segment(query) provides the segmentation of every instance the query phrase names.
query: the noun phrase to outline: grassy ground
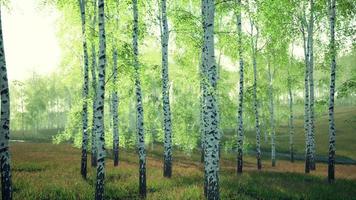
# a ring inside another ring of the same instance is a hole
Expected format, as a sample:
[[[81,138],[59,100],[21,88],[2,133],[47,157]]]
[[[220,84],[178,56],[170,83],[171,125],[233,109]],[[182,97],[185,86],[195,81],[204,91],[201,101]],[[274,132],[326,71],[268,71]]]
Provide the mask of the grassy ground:
[[[335,107],[335,110],[336,137],[337,159],[351,159],[356,160],[356,139],[355,135],[356,127],[356,107],[339,107]],[[329,127],[328,114],[324,113],[323,115],[317,117],[315,123],[315,129],[316,151],[317,155],[325,157],[328,155],[328,141]],[[298,115],[294,122],[295,122],[295,133],[294,140],[296,153],[303,156],[305,152],[305,141],[304,122],[303,115]],[[287,124],[281,124],[276,131],[276,151],[280,153],[289,153],[289,129]],[[269,156],[270,148],[270,141],[264,141],[264,137],[262,132],[262,148],[265,153],[263,156]],[[255,142],[255,132],[246,132],[246,137],[251,144],[252,150],[254,150]],[[287,122],[288,119],[284,120]]]
[[[279,161],[275,168],[270,167],[270,161],[263,160],[263,168],[260,172],[255,169],[255,159],[251,157],[245,157],[244,175],[235,175],[235,159],[229,159],[230,155],[223,154],[221,162],[220,183],[221,199],[341,199],[355,199],[356,193],[356,165],[337,165],[336,170],[337,181],[331,186],[326,181],[326,164],[318,164],[317,171],[307,175],[303,174],[304,166],[303,162],[290,163],[286,161]],[[25,199],[48,200],[62,199],[66,200],[93,199],[94,191],[95,169],[89,168],[88,180],[83,180],[80,175],[80,150],[74,148],[67,144],[54,145],[47,143],[11,143],[13,170],[14,199],[24,200]],[[193,154],[189,158],[180,152],[175,152],[174,161],[173,178],[167,179],[162,177],[162,166],[161,157],[162,148],[158,146],[154,151],[150,151],[147,163],[147,173],[148,199],[203,199],[203,180],[202,165],[199,161],[199,154]],[[136,153],[129,151],[121,151],[119,167],[114,168],[112,159],[106,159],[106,172],[105,199],[138,199],[138,167]]]

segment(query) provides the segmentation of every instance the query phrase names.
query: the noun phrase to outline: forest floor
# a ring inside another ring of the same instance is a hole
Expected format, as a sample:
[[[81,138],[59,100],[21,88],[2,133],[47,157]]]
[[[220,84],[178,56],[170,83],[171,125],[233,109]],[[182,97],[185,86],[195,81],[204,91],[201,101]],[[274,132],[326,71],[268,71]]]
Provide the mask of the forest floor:
[[[336,155],[337,162],[345,163],[356,164],[356,139],[355,135],[356,129],[356,106],[337,106],[335,109],[336,139]],[[328,113],[319,113],[315,120],[315,130],[316,152],[318,160],[325,162],[328,158],[329,123],[328,118],[329,118]],[[305,139],[303,107],[299,108],[295,108],[295,115],[294,124],[295,128],[294,139],[294,150],[296,155],[296,159],[304,160],[305,148]],[[286,117],[283,124],[281,121],[277,126],[276,131],[276,148],[277,156],[287,159],[289,158],[289,136],[288,117]],[[269,157],[271,150],[270,137],[267,130],[267,137],[263,136],[267,129],[262,127],[261,138],[261,145],[263,157]],[[255,147],[256,135],[255,131],[245,131],[245,139],[249,144],[248,151],[252,153],[255,152]],[[225,131],[223,140],[235,140],[236,131]]]
[[[222,199],[319,199],[325,200],[330,199],[356,199],[356,165],[336,165],[336,181],[333,185],[328,184],[326,179],[327,171],[327,165],[317,162],[317,169],[310,174],[304,174],[304,162],[298,160],[294,163],[284,160],[277,160],[277,167],[271,167],[270,160],[263,160],[263,167],[261,171],[256,170],[255,158],[251,156],[245,156],[244,171],[243,175],[237,175],[235,171],[235,160],[230,155],[222,154],[220,176],[220,191]],[[68,144],[61,144],[57,145],[48,143],[12,142],[11,146],[14,199],[22,200],[29,199],[42,200],[46,199],[53,200],[59,199],[68,200],[93,199],[95,182],[95,168],[88,166],[88,177],[86,181],[80,177],[80,159],[81,151]],[[147,180],[148,194],[147,199],[155,199],[159,200],[170,199],[203,199],[203,165],[199,162],[199,153],[194,153],[188,156],[178,151],[174,151],[173,175],[171,179],[163,178],[162,173],[162,147],[158,147],[148,152],[147,165]],[[120,154],[120,163],[118,167],[113,167],[113,161],[109,157],[106,160],[105,199],[138,199],[138,159],[134,150],[130,151],[122,150]],[[87,163],[90,164],[90,155]]]

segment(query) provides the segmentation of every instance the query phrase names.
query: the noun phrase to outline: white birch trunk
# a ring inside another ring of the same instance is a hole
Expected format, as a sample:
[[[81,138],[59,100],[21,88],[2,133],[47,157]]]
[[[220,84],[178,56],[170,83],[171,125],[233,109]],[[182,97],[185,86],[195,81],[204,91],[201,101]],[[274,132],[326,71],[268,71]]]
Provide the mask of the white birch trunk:
[[[274,107],[273,88],[273,76],[271,70],[270,64],[268,63],[269,84],[269,90],[270,108],[270,116],[271,134],[271,156],[272,166],[273,168],[276,164],[276,159],[275,140],[275,128],[274,111]]]
[[[313,73],[314,63],[313,46],[313,42],[314,22],[314,4],[313,0],[310,0],[310,15],[308,31],[309,56],[309,86],[310,94],[309,99],[310,97],[309,104],[309,124],[310,144],[310,168],[311,170],[315,170],[315,146],[314,125],[314,84]]]
[[[87,157],[88,135],[88,106],[87,104],[88,94],[89,87],[88,89],[89,65],[88,54],[86,36],[86,21],[85,10],[86,4],[85,0],[78,0],[78,1],[80,8],[81,15],[82,29],[82,37],[83,53],[84,65],[83,70],[84,74],[83,79],[83,89],[82,98],[83,102],[82,115],[82,147],[81,168],[81,173],[82,177],[86,179],[87,173]]]
[[[329,10],[330,32],[330,46],[331,60],[330,79],[330,83],[329,116],[329,148],[328,171],[328,179],[329,183],[330,183],[334,182],[335,178],[335,155],[336,147],[335,149],[336,134],[334,116],[334,100],[335,90],[336,68],[336,57],[335,34],[336,9],[335,1],[337,0],[329,0],[328,2]]]
[[[305,87],[304,110],[304,119],[305,139],[305,173],[309,173],[310,169],[310,145],[309,122],[309,72],[309,63],[308,65],[309,56],[308,43],[306,39],[304,27],[305,27],[305,22],[302,22],[301,25],[302,29],[303,45],[304,49],[305,65],[305,74],[304,83]],[[304,21],[305,17],[303,17]]]
[[[162,92],[163,110],[163,114],[164,120],[163,118],[164,140],[164,169],[163,171],[164,177],[171,177],[172,173],[172,132],[171,113],[169,97],[169,84],[168,61],[168,53],[169,31],[167,17],[166,4],[166,0],[161,0],[161,6],[162,18],[161,16],[162,23],[161,34],[162,56]]]
[[[253,98],[254,108],[255,118],[256,138],[256,149],[257,167],[259,171],[262,167],[261,158],[261,156],[260,139],[261,135],[260,131],[258,106],[257,91],[257,63],[256,58],[257,50],[258,34],[254,37],[256,37],[254,40],[253,31],[253,27],[254,23],[253,23],[252,19],[250,19],[251,29],[251,40],[252,56],[253,70],[254,74],[253,81],[254,79],[253,88]]]
[[[92,0],[94,10],[92,20],[92,29],[91,36],[94,37],[94,38],[91,45],[92,57],[92,63],[91,70],[92,80],[93,98],[93,102],[92,106],[93,108],[93,112],[91,136],[91,149],[92,147],[91,154],[91,166],[96,168],[97,164],[97,142],[95,126],[95,113],[97,98],[97,78],[96,71],[98,66],[97,65],[97,57],[95,45],[94,43],[95,39],[95,30],[96,30],[95,26],[97,25],[96,20],[97,22],[97,11],[96,13],[97,5],[97,0]]]
[[[214,47],[214,26],[215,4],[215,0],[204,0],[204,4],[203,9],[205,9],[205,16],[203,16],[204,26],[204,35],[205,57],[204,55],[206,73],[204,75],[204,83],[207,90],[206,93],[205,104],[206,102],[206,109],[204,109],[205,129],[205,147],[204,158],[206,189],[206,195],[205,193],[207,199],[220,199],[219,190],[219,142],[220,138],[219,125],[219,117],[217,100],[216,96],[217,78],[217,67],[215,62]]]
[[[146,187],[146,157],[144,137],[144,121],[142,95],[141,87],[139,70],[138,51],[138,30],[139,32],[138,23],[138,15],[137,0],[133,0],[133,48],[134,58],[135,80],[136,97],[137,125],[137,141],[139,161],[139,192],[141,197],[146,197],[147,190]]]
[[[291,77],[288,71],[288,84],[289,102],[289,115],[290,113],[289,122],[289,134],[290,154],[290,161],[293,162],[294,162],[294,123],[293,106],[293,102],[292,85]]]
[[[104,190],[105,168],[105,158],[106,154],[105,145],[104,119],[104,111],[105,89],[105,79],[106,57],[106,50],[105,27],[105,21],[104,0],[98,0],[99,28],[99,62],[98,71],[97,100],[95,112],[95,125],[97,141],[97,171],[96,180],[95,199],[100,200],[104,199]]]
[[[9,146],[10,126],[10,99],[8,83],[6,62],[5,57],[3,36],[2,27],[1,10],[0,6],[0,76],[1,80],[0,84],[1,98],[1,104],[0,127],[0,155],[1,175],[2,199],[11,200],[12,198],[12,184],[10,162]]]
[[[243,120],[243,110],[244,80],[244,63],[242,55],[242,37],[241,6],[241,0],[237,0],[238,6],[239,6],[239,10],[237,16],[237,22],[238,40],[238,44],[239,66],[239,89],[238,110],[238,118],[237,145],[237,173],[242,173],[243,165],[243,141],[244,137]]]
[[[114,90],[112,93],[112,106],[113,134],[113,146],[114,162],[114,166],[118,166],[119,160],[119,132],[118,125],[119,121],[118,110],[118,104],[119,98],[118,100],[117,83],[117,69],[118,71],[117,60],[118,59],[117,50],[115,46],[113,53],[113,80]]]

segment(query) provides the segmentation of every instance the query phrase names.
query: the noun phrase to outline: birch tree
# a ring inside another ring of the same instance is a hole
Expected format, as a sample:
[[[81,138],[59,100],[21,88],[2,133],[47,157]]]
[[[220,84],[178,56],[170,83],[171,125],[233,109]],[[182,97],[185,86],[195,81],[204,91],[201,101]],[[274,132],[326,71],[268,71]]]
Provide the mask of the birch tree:
[[[113,146],[114,162],[114,166],[118,166],[119,162],[119,123],[118,106],[119,100],[117,88],[118,65],[118,56],[117,41],[114,35],[112,40],[113,46],[113,68],[112,72],[113,76],[112,82],[113,86],[113,90],[111,95],[111,99],[112,109],[111,108],[112,114],[113,134]],[[115,26],[114,24],[115,29],[118,29],[118,24],[119,22],[118,17],[119,7],[119,3],[117,0],[116,5],[117,9],[117,13],[118,14],[114,15],[115,20],[114,18]]]
[[[201,45],[201,55],[200,72],[199,70],[200,76],[200,131],[201,135],[200,139],[201,143],[201,162],[205,162],[204,161],[205,154],[204,156],[205,148],[205,124],[206,120],[205,119],[204,110],[206,107],[205,103],[206,95],[206,91],[205,82],[204,84],[206,70],[205,68],[206,66],[205,61],[206,63],[205,56],[205,51],[206,47],[204,41]],[[205,25],[205,12],[206,14],[205,7],[205,0],[201,0],[201,11],[202,19],[203,35],[205,35],[205,30],[206,32]]]
[[[112,93],[112,106],[113,134],[113,146],[114,162],[114,166],[118,166],[119,160],[119,132],[118,125],[119,121],[118,116],[118,94],[116,84],[117,86],[117,72],[118,68],[117,63],[118,55],[116,46],[115,45],[113,52],[113,81],[114,89]]]
[[[1,3],[0,6],[0,74],[1,80],[0,84],[1,98],[1,103],[0,126],[0,154],[1,174],[2,200],[12,200],[12,184],[11,175],[10,160],[9,147],[10,125],[10,99],[8,83],[7,70],[5,57],[3,35],[2,29],[1,8]]]
[[[84,74],[83,79],[83,91],[82,96],[83,100],[82,117],[82,126],[83,124],[82,131],[82,147],[81,168],[81,174],[83,178],[86,178],[87,174],[87,157],[88,135],[88,107],[87,103],[88,95],[88,80],[89,63],[87,46],[86,35],[86,12],[85,14],[86,1],[84,0],[78,0],[78,1],[80,8],[81,15],[82,33],[83,56],[84,62],[84,66],[83,70]]]
[[[269,91],[270,109],[270,117],[271,135],[271,156],[272,166],[273,168],[276,164],[276,154],[275,145],[276,147],[275,140],[275,128],[274,109],[274,105],[273,86],[273,79],[274,69],[272,73],[271,68],[269,61],[267,61],[268,68],[269,86]]]
[[[289,142],[290,156],[290,160],[293,164],[294,160],[294,121],[293,106],[293,102],[292,83],[292,79],[290,73],[290,69],[288,69],[288,83],[287,81],[288,92],[289,98],[288,96],[289,106],[289,119],[288,123],[289,129]],[[293,67],[292,66],[292,62],[290,62],[289,68]],[[292,51],[292,56],[293,54],[293,49]]]
[[[310,97],[309,104],[309,122],[310,152],[310,166],[309,166],[311,170],[315,170],[315,146],[314,125],[314,120],[315,122],[314,115],[314,77],[313,73],[314,69],[314,53],[313,51],[314,47],[313,43],[314,39],[313,40],[314,30],[314,1],[310,0],[310,17],[308,27],[308,45],[309,57],[308,61],[309,75],[309,86],[310,94],[309,99]]]
[[[310,126],[309,119],[310,121],[309,113],[310,115],[309,108],[309,66],[309,60],[309,52],[307,46],[308,46],[306,37],[306,33],[305,28],[307,23],[306,21],[304,7],[303,10],[304,13],[303,16],[302,15],[300,19],[301,23],[301,30],[303,42],[304,56],[305,67],[304,84],[305,88],[304,89],[304,121],[305,141],[305,173],[309,173],[310,169],[310,151],[311,153],[310,146],[310,136],[309,132]]]
[[[336,0],[329,0],[328,3],[329,14],[330,32],[330,51],[331,57],[330,80],[330,86],[329,109],[329,147],[328,170],[328,179],[329,183],[330,183],[334,182],[335,176],[335,146],[336,134],[334,116],[334,102],[335,90],[336,68],[336,57],[335,34],[336,9]]]
[[[99,58],[98,75],[97,96],[95,112],[95,126],[97,141],[97,169],[96,180],[95,199],[100,200],[104,199],[104,190],[105,168],[105,158],[106,154],[105,147],[104,117],[104,109],[105,87],[105,79],[106,57],[106,50],[105,27],[105,12],[104,7],[105,4],[104,0],[98,0],[99,28]]]
[[[217,100],[216,96],[217,78],[217,67],[215,62],[214,47],[214,26],[215,4],[215,0],[204,0],[203,3],[202,9],[204,9],[203,23],[204,33],[204,62],[205,66],[204,83],[207,90],[205,99],[206,109],[204,109],[205,131],[205,144],[204,159],[205,181],[205,194],[207,199],[220,199],[219,190],[219,142],[220,138],[219,125],[219,117]]]
[[[91,35],[92,39],[91,46],[92,61],[91,68],[92,83],[93,99],[93,105],[92,103],[93,111],[92,125],[91,136],[91,166],[96,168],[97,164],[97,146],[96,141],[97,141],[96,137],[95,122],[95,111],[97,99],[97,77],[96,73],[97,67],[97,55],[95,45],[96,38],[95,35],[97,16],[96,7],[97,9],[97,0],[93,0],[92,2],[93,6],[93,11],[91,29]]]
[[[163,110],[163,114],[164,144],[164,168],[163,173],[165,177],[171,177],[172,173],[172,132],[171,113],[169,97],[169,84],[168,61],[168,49],[169,35],[166,4],[166,0],[161,0],[161,29],[161,35],[162,57],[162,92]]]
[[[134,73],[136,95],[136,99],[137,125],[136,124],[137,132],[137,141],[139,161],[139,193],[141,197],[146,197],[146,156],[144,138],[144,123],[142,95],[140,78],[139,69],[140,69],[138,57],[139,54],[138,49],[138,34],[139,29],[138,24],[138,9],[137,0],[133,0],[133,42],[134,63],[135,75]]]
[[[238,137],[237,146],[237,173],[242,173],[243,165],[243,141],[244,137],[243,122],[243,106],[244,84],[244,63],[242,55],[242,30],[241,9],[242,3],[241,5],[241,0],[237,0],[238,7],[237,20],[238,42],[239,67],[239,89],[238,110],[238,124],[237,139]]]
[[[256,138],[256,148],[257,168],[260,170],[262,168],[261,157],[261,148],[260,139],[261,135],[260,131],[258,106],[257,91],[257,57],[257,50],[258,34],[258,30],[256,25],[257,32],[255,37],[253,34],[254,34],[254,20],[253,22],[251,15],[250,17],[250,21],[251,41],[252,61],[253,67],[253,102],[255,118]]]

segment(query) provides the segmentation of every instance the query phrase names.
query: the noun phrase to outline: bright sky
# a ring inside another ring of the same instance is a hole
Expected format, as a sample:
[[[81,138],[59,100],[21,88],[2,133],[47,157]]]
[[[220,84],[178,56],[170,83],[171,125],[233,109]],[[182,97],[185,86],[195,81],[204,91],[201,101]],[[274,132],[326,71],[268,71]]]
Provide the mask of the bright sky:
[[[29,77],[33,71],[44,74],[54,70],[59,65],[60,59],[60,47],[56,35],[56,20],[58,16],[58,12],[56,10],[47,8],[43,9],[39,8],[38,0],[11,0],[10,9],[2,7],[2,23],[4,39],[5,51],[9,80],[22,80]]]

